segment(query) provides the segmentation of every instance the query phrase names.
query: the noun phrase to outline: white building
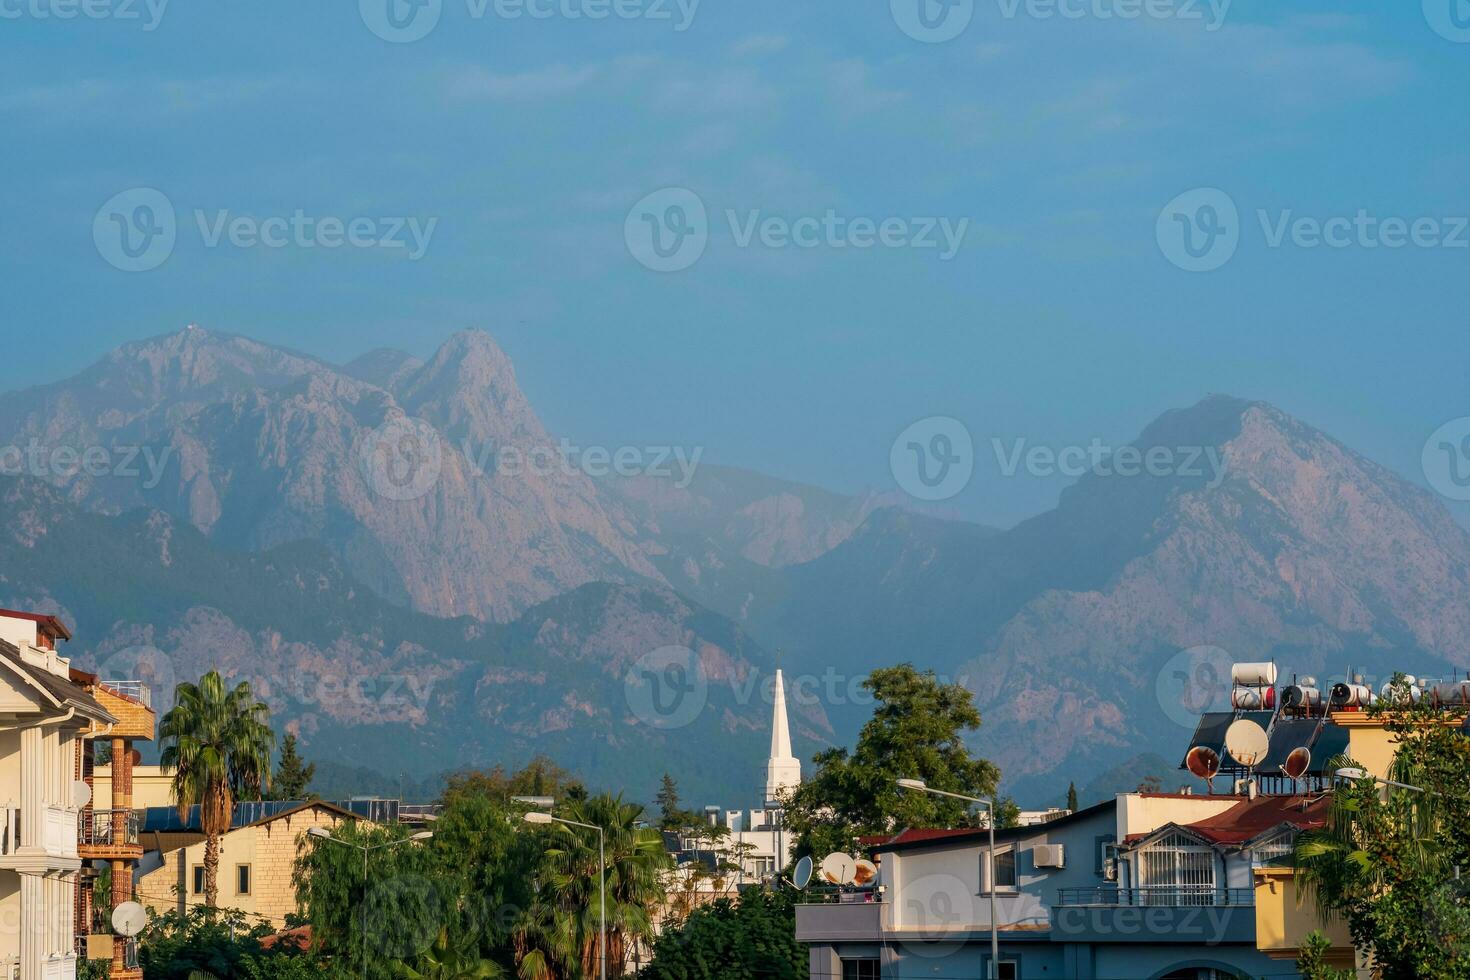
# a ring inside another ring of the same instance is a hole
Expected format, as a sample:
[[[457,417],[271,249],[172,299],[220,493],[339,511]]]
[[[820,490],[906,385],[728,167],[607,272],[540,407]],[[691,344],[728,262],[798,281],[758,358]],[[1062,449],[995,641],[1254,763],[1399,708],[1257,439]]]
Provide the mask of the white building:
[[[117,719],[71,678],[70,662],[56,653],[56,641],[71,638],[56,617],[0,610],[0,924],[0,977],[22,980],[72,980],[76,974],[75,876],[82,863],[78,850],[78,818],[87,802],[79,787],[77,740],[89,737],[95,724],[108,729]]]
[[[784,828],[784,815],[778,804],[801,784],[801,764],[792,753],[782,671],[776,671],[773,693],[773,715],[770,751],[765,767],[764,793],[761,807],[744,811],[736,809],[723,811],[722,823],[730,830],[729,844],[741,854],[742,876],[745,880],[758,880],[776,873],[788,864],[793,846],[792,835]]]

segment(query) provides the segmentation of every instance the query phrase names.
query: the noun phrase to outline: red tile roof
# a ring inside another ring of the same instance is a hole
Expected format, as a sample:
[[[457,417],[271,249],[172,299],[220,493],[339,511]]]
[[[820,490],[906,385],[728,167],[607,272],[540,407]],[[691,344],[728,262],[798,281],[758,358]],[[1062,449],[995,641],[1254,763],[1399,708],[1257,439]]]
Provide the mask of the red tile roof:
[[[1331,798],[1321,794],[1310,796],[1262,796],[1253,801],[1247,800],[1211,817],[1184,826],[1217,844],[1240,845],[1277,826],[1289,824],[1299,829],[1315,829],[1325,825]]]
[[[887,844],[903,844],[973,835],[985,832],[974,828],[932,829],[931,828],[910,828],[887,840]]]

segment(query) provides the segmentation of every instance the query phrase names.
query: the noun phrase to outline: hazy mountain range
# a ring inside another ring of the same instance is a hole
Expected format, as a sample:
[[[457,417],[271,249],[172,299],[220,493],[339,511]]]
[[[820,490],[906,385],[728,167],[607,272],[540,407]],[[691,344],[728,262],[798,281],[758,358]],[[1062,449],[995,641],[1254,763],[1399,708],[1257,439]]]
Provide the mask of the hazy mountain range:
[[[58,611],[74,624],[73,656],[91,665],[163,659],[148,668],[190,678],[212,664],[257,681],[315,759],[421,779],[439,770],[549,753],[598,782],[648,798],[664,769],[678,775],[690,802],[754,803],[769,711],[764,692],[779,648],[789,677],[801,681],[795,723],[800,754],[851,736],[868,712],[855,683],[871,667],[907,660],[968,684],[986,713],[978,746],[1003,766],[1008,789],[1035,803],[1129,764],[1145,748],[1171,759],[1189,732],[1161,703],[1161,679],[1182,649],[1207,646],[1306,672],[1443,672],[1470,665],[1470,539],[1433,496],[1271,406],[1217,396],[1158,418],[1135,443],[1222,462],[1148,477],[1090,473],[1069,489],[1054,510],[1002,532],[698,461],[678,447],[639,447],[623,460],[549,435],[519,388],[510,362],[485,333],[458,333],[425,363],[397,351],[374,351],[342,367],[233,336],[191,329],[120,348],[71,380],[0,396],[0,604]],[[683,727],[659,728],[641,715],[627,685],[662,647],[693,649],[702,669],[704,707]]]

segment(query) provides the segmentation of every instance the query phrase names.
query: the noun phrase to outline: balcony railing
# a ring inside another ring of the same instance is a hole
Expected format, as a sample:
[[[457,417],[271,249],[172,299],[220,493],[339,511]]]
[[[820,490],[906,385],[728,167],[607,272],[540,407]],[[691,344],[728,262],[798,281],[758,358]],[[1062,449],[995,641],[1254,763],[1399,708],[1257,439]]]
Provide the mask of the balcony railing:
[[[78,842],[83,845],[101,846],[134,845],[138,843],[140,824],[140,812],[133,810],[94,810],[82,812],[78,824]]]
[[[119,694],[133,699],[148,707],[151,707],[151,694],[148,685],[140,680],[109,680],[101,682],[103,686]]]
[[[1249,907],[1254,905],[1254,890],[1250,888],[1219,888],[1209,885],[1156,885],[1127,888],[1112,886],[1097,886],[1059,889],[1057,906],[1062,907],[1096,906],[1109,907],[1180,907],[1203,906],[1228,907],[1234,906]]]

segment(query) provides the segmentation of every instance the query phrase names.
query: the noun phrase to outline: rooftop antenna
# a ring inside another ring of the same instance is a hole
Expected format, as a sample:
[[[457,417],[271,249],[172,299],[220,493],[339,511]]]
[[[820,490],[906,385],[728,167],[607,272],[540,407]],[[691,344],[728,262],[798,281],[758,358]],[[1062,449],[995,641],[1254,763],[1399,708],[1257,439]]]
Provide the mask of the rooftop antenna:
[[[1186,756],[1185,764],[1187,769],[1195,776],[1206,781],[1209,794],[1213,794],[1213,779],[1218,773],[1220,766],[1220,756],[1214,749],[1201,745],[1190,749]]]
[[[1254,782],[1251,777],[1254,770],[1264,758],[1269,746],[1269,739],[1265,730],[1257,723],[1248,719],[1238,719],[1231,724],[1225,733],[1224,746],[1229,755],[1247,771],[1247,795],[1253,795]]]
[[[854,882],[857,872],[857,863],[855,859],[843,852],[834,852],[823,859],[819,867],[818,875],[826,882],[833,885],[849,885]]]

